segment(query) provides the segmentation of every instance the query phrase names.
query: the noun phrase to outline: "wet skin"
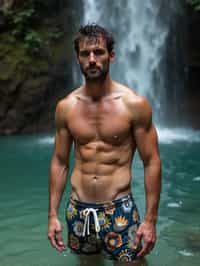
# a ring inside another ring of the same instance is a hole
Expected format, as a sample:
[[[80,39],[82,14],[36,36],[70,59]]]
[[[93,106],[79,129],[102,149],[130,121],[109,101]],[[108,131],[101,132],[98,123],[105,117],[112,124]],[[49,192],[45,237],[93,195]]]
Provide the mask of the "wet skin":
[[[81,70],[85,77],[86,83],[82,86],[74,91],[58,103],[56,110],[56,131],[54,152],[51,164],[50,177],[49,226],[48,237],[53,247],[60,251],[64,250],[65,247],[61,236],[62,227],[58,219],[57,214],[59,205],[65,186],[68,167],[70,149],[73,142],[75,151],[75,166],[71,176],[72,194],[77,199],[86,202],[99,202],[116,199],[128,194],[131,190],[130,185],[132,177],[131,168],[131,164],[134,153],[137,148],[144,165],[144,170],[146,201],[146,212],[143,223],[140,226],[136,235],[136,245],[143,239],[144,241],[143,249],[139,252],[138,257],[143,256],[149,253],[153,249],[156,239],[156,231],[155,227],[157,216],[158,207],[161,183],[161,166],[158,148],[156,130],[152,122],[152,118],[151,107],[145,98],[138,95],[132,90],[110,79],[109,70],[109,65],[114,61],[114,52],[109,53],[104,40],[101,38],[97,41],[92,41],[88,39],[84,39],[79,46],[80,50],[77,59],[80,65]]]

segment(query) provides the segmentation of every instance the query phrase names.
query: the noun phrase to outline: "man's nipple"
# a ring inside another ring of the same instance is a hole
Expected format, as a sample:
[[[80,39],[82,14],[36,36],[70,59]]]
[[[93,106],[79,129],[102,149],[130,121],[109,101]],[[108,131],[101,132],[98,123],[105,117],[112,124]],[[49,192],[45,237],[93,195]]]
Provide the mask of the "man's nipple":
[[[119,136],[118,135],[114,135],[114,140],[119,140]]]

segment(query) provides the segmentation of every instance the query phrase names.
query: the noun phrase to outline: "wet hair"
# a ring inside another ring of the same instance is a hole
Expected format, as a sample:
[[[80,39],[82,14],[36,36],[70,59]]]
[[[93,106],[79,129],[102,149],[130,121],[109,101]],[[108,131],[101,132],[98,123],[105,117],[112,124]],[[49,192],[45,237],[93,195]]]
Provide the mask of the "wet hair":
[[[108,32],[106,29],[99,25],[94,23],[90,24],[88,24],[80,27],[80,28],[74,39],[74,48],[77,54],[79,53],[79,44],[84,38],[88,38],[93,40],[98,41],[99,38],[103,38],[106,42],[107,49],[109,53],[114,49],[114,47],[115,41],[113,36],[112,33]]]

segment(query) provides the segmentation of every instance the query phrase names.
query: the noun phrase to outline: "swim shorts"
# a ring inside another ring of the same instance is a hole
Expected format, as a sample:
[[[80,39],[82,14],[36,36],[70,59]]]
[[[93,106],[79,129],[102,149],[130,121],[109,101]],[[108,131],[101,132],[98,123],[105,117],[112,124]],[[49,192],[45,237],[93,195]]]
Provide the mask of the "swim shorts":
[[[74,253],[82,255],[82,254],[86,255],[103,253],[104,257],[109,259],[128,262],[135,260],[138,252],[141,247],[137,247],[135,244],[135,234],[140,222],[139,214],[133,198],[131,194],[126,196],[112,201],[108,201],[101,203],[87,203],[76,200],[71,197],[68,202],[66,208],[66,218],[68,229],[68,245]]]

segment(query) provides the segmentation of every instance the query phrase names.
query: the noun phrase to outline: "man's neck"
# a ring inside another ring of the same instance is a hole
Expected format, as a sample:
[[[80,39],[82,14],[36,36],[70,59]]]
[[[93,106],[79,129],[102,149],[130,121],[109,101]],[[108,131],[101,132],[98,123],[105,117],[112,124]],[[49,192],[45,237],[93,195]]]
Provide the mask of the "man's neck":
[[[101,99],[104,96],[110,94],[110,93],[112,90],[112,83],[113,83],[109,75],[103,80],[95,81],[90,81],[86,80],[86,83],[84,87],[85,94],[90,97],[94,100],[96,101]]]

